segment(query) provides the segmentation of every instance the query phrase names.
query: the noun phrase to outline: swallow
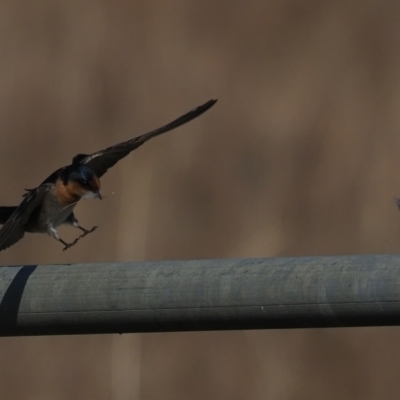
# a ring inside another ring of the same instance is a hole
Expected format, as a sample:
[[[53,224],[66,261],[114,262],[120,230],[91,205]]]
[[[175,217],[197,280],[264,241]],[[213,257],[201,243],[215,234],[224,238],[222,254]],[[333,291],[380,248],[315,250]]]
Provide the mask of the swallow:
[[[154,130],[129,140],[90,154],[79,154],[74,157],[71,164],[58,169],[47,178],[37,187],[33,189],[27,189],[19,206],[10,206],[0,207],[0,224],[3,225],[0,230],[0,251],[4,250],[21,240],[26,232],[35,233],[46,233],[64,245],[63,251],[70,248],[82,238],[95,230],[97,226],[87,229],[80,226],[73,212],[76,205],[81,199],[90,198],[102,199],[100,192],[100,178],[113,166],[120,160],[149,140],[155,137],[179,127],[196,118],[211,108],[218,100],[210,100],[204,104],[197,107],[166,125]],[[64,224],[69,225],[80,230],[82,234],[69,244],[59,237],[57,227]]]

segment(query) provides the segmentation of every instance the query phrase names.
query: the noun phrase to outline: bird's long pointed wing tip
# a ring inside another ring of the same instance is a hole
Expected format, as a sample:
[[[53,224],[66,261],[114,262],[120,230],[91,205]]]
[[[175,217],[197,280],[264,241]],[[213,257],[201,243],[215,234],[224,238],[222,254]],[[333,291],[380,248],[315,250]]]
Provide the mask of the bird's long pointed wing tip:
[[[196,110],[200,111],[200,109],[202,113],[206,111],[215,105],[215,103],[219,100],[215,99],[211,99],[202,105],[193,110],[193,111]]]

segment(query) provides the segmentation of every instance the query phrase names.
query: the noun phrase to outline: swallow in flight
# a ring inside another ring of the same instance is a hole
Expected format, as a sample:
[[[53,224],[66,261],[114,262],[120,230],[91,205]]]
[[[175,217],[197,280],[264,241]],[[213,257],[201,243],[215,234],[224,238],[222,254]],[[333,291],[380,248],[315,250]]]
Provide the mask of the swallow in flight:
[[[95,226],[89,230],[79,225],[73,211],[80,198],[95,198],[102,199],[100,192],[100,178],[113,166],[120,160],[152,138],[179,127],[196,118],[212,107],[218,100],[211,100],[185,114],[166,125],[142,135],[91,154],[79,154],[74,157],[71,164],[55,171],[36,188],[27,190],[19,206],[9,207],[0,207],[0,224],[4,225],[0,228],[0,251],[12,246],[24,236],[25,232],[40,233],[46,233],[63,244],[65,250],[76,244],[79,239],[94,231],[98,227]],[[56,228],[63,224],[71,225],[83,232],[73,242],[68,243],[59,237]]]

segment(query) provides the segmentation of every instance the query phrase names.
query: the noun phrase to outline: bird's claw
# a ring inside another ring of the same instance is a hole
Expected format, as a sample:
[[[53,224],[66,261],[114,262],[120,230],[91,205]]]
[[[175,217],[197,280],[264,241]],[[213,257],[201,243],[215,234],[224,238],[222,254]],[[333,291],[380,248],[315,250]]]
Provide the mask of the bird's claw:
[[[82,234],[76,238],[73,242],[69,243],[63,242],[64,246],[63,251],[64,251],[70,248],[76,244],[80,239],[84,237],[88,234],[93,232],[94,231],[98,228],[98,226],[94,226],[89,230],[87,230],[83,228],[80,228],[83,230],[83,234]]]
[[[73,246],[78,242],[79,238],[75,239],[73,242],[69,243],[65,243],[65,247],[63,249],[64,252],[66,250]]]
[[[98,228],[98,226],[94,226],[89,230],[85,230],[87,229],[82,228],[83,232],[84,233],[80,235],[77,239],[82,238],[88,234],[93,232],[94,231]]]

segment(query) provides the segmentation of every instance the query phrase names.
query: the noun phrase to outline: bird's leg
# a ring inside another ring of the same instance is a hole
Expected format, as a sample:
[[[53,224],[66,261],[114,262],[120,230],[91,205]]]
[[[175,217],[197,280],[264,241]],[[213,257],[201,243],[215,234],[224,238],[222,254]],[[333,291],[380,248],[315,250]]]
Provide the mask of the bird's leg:
[[[77,238],[82,238],[88,234],[93,232],[94,231],[98,228],[97,226],[93,226],[90,230],[88,230],[79,225],[77,221],[75,220],[72,225],[77,228],[84,232]]]
[[[74,240],[72,243],[68,243],[59,237],[57,230],[52,226],[50,226],[48,230],[48,233],[55,239],[60,242],[65,246],[63,249],[64,251],[69,248],[76,244],[79,238]]]
[[[79,240],[80,238],[80,236],[73,241],[74,242],[68,243],[67,243],[61,239],[59,239],[60,242],[64,244],[65,248],[64,246],[63,251],[64,251],[75,245]]]
[[[81,238],[94,231],[97,227],[98,226],[94,226],[91,230],[87,230],[81,227],[76,223],[77,227],[79,227],[79,229],[83,230],[84,233],[76,238],[73,242],[69,243],[65,242],[64,240],[60,238],[55,228],[54,227],[50,227],[49,229],[49,233],[52,237],[60,242],[64,245],[63,251],[64,251],[75,245]],[[75,222],[73,225],[75,226]]]
[[[75,245],[80,239],[84,237],[88,234],[96,230],[97,228],[97,226],[93,226],[90,230],[88,230],[80,226],[77,221],[74,221],[73,226],[83,231],[83,234],[82,234],[76,238],[73,242],[65,246],[63,250],[65,251],[67,249]]]

